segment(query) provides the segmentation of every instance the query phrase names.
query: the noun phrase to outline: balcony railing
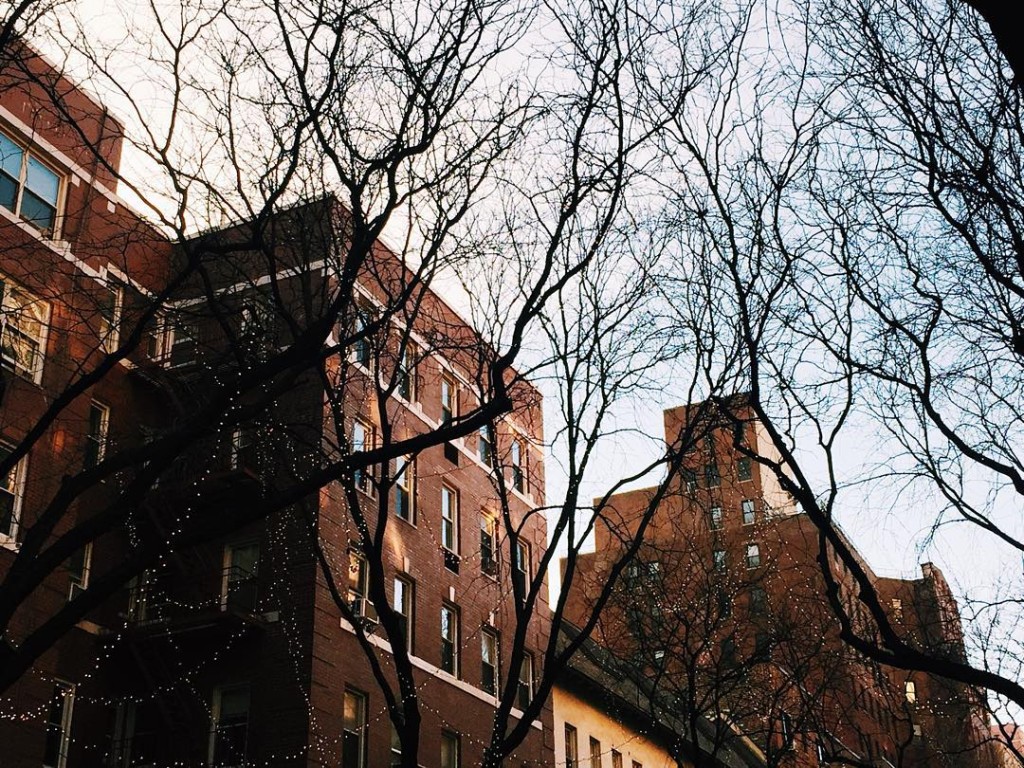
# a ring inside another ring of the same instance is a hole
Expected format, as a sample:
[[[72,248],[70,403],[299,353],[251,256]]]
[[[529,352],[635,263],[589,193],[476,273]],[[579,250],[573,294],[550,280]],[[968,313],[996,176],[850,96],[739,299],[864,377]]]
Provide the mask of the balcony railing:
[[[231,566],[221,571],[221,577],[217,586],[211,583],[205,594],[190,593],[185,584],[171,579],[165,574],[155,575],[130,589],[128,619],[133,624],[163,624],[222,613],[237,615],[255,615],[261,611],[258,581],[255,574],[237,566]]]

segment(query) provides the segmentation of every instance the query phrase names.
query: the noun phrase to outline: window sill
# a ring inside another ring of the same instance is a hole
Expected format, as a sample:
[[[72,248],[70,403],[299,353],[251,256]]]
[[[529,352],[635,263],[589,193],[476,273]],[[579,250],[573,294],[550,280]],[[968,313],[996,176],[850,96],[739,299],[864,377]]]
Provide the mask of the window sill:
[[[16,553],[20,551],[20,543],[15,539],[9,536],[0,534],[0,549],[6,549]]]

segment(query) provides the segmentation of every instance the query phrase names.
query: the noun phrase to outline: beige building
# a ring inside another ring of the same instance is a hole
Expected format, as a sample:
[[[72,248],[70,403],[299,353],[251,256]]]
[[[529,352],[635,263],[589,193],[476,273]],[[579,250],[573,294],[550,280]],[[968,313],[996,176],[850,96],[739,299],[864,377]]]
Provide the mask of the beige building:
[[[556,768],[671,768],[694,765],[695,741],[685,735],[687,731],[672,715],[669,702],[660,702],[640,672],[595,644],[587,641],[574,657],[552,692]],[[703,753],[703,764],[734,768],[757,768],[765,765],[764,757],[752,742],[728,724],[703,721],[699,726],[699,747]],[[572,630],[563,630],[561,641],[566,642]]]

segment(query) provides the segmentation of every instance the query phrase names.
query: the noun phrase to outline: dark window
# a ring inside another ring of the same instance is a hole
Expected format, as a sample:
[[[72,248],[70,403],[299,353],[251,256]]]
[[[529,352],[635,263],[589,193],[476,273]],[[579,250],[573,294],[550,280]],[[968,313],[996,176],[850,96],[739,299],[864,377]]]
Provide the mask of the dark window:
[[[445,426],[451,423],[454,417],[458,415],[457,410],[457,390],[455,381],[446,376],[441,378],[441,425]]]
[[[398,517],[411,523],[415,521],[415,463],[409,456],[403,456],[395,459],[395,513]]]
[[[68,748],[70,741],[70,736],[74,695],[74,688],[72,684],[61,681],[56,681],[51,696],[45,734],[43,764],[44,768],[62,768],[66,765]]]
[[[371,426],[361,421],[355,420],[352,429],[351,449],[352,453],[370,450],[374,445],[374,434]],[[354,486],[364,493],[371,494],[373,490],[372,481],[372,474],[369,468],[356,468],[353,473]]]
[[[459,768],[461,763],[460,746],[460,738],[457,734],[447,731],[442,731],[441,738],[441,743],[440,768]]]
[[[520,538],[516,542],[514,549],[514,559],[512,576],[516,584],[520,594],[525,599],[530,582],[530,554],[529,545]]]
[[[67,566],[69,577],[69,600],[73,599],[87,588],[91,567],[92,541],[83,547],[78,550],[68,559]]]
[[[227,553],[227,566],[223,585],[222,606],[226,609],[242,613],[254,613],[257,607],[257,580],[260,552],[258,542],[246,542],[229,545]]]
[[[496,519],[494,515],[484,512],[480,519],[480,555],[481,571],[490,576],[495,576],[497,572],[496,525]]]
[[[757,615],[765,613],[767,605],[767,600],[765,590],[758,586],[752,586],[750,594],[750,612]]]
[[[718,487],[720,484],[720,476],[718,467],[716,463],[707,463],[704,468],[705,480],[705,484],[707,488]]]
[[[349,578],[348,599],[351,610],[355,617],[372,621],[376,621],[376,614],[372,604],[367,597],[367,585],[368,571],[365,559],[357,552],[350,550],[349,555]]]
[[[102,461],[106,451],[109,427],[109,408],[97,402],[91,402],[88,419],[88,430],[86,436],[84,463],[86,469],[94,467]]]
[[[511,475],[513,488],[518,492],[523,493],[527,492],[526,474],[524,464],[524,450],[521,442],[517,440],[513,440],[510,450],[511,466]]]
[[[738,459],[737,465],[737,476],[740,481],[748,481],[752,479],[752,468],[751,459],[745,457]]]
[[[564,723],[565,752],[565,768],[579,768],[578,763],[578,738],[576,728],[568,723]]]
[[[415,369],[416,347],[408,342],[403,350],[399,361],[397,390],[399,395],[410,403],[417,400],[417,385]]]
[[[245,765],[248,730],[250,692],[248,685],[217,689],[215,693],[213,713],[214,718],[212,756],[212,765],[216,768],[234,768]]]
[[[477,447],[479,460],[487,466],[492,466],[494,459],[494,454],[491,430],[489,426],[484,426],[479,429]]]
[[[519,708],[525,710],[532,699],[533,695],[533,681],[534,677],[533,664],[533,658],[530,654],[525,654],[520,668],[520,672],[518,681],[517,698]]]
[[[600,741],[593,737],[590,737],[589,741],[590,763],[590,768],[601,768],[602,764],[602,750]]]
[[[23,458],[0,478],[0,539],[16,539],[22,496],[22,469],[25,463]],[[11,449],[0,442],[0,460],[4,460],[10,455]]]

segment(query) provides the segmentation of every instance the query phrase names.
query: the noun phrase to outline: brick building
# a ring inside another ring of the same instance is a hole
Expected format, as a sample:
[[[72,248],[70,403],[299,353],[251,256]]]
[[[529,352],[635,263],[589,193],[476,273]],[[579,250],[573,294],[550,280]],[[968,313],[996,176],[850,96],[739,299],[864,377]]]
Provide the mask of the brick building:
[[[4,766],[307,765],[384,766],[394,761],[394,736],[375,672],[396,685],[392,629],[400,633],[423,715],[420,764],[447,768],[478,763],[489,736],[500,687],[508,680],[521,706],[529,701],[550,628],[542,576],[535,566],[547,542],[544,517],[526,514],[544,501],[540,394],[521,379],[511,385],[512,413],[471,434],[327,480],[317,474],[340,457],[428,434],[472,412],[483,395],[480,337],[390,250],[378,242],[356,277],[351,312],[331,318],[343,271],[332,268],[346,229],[344,209],[330,197],[273,215],[254,247],[247,223],[208,232],[174,247],[116,195],[122,128],[103,106],[25,48],[0,80],[0,292],[3,296],[0,458],[28,444],[0,487],[0,580],[10,589],[28,558],[69,532],[103,525],[113,508],[131,504],[124,522],[76,549],[19,603],[5,639],[16,647],[155,547],[163,553],[128,585],[95,605],[0,698],[0,734]],[[542,598],[525,634],[526,653],[512,670],[513,589],[534,581]],[[514,756],[516,766],[550,764],[551,708],[545,706]],[[277,353],[303,346],[313,360],[332,344],[344,351],[265,376],[260,387],[245,386]],[[51,528],[46,511],[64,488],[86,488]],[[212,424],[201,421],[211,398],[230,396],[232,386],[241,392]],[[154,297],[198,259],[200,264],[153,313]],[[291,488],[306,489],[264,516],[257,510]],[[375,615],[386,603],[395,618],[387,631]],[[163,456],[154,448],[192,434]],[[70,386],[82,390],[66,407],[60,399]],[[54,402],[62,406],[53,422],[41,421]],[[327,316],[328,325],[314,345],[308,340]]]
[[[768,458],[775,455],[759,424],[737,398],[726,417],[710,403],[667,410],[664,416],[666,440],[690,445],[681,473],[659,502],[654,488],[631,491],[612,497],[595,532],[595,552],[584,557],[571,605],[583,613],[606,581],[606,574],[648,509],[655,509],[641,549],[602,619],[594,638],[645,668],[664,696],[675,696],[675,711],[731,720],[764,751],[769,765],[816,765],[827,762],[884,766],[979,766],[991,764],[977,691],[922,674],[883,668],[845,647],[838,637],[838,623],[825,598],[825,585],[817,559],[819,548],[817,529],[781,488],[772,474],[736,450],[737,442]],[[860,560],[899,626],[926,645],[963,658],[964,648],[955,601],[938,569],[926,563],[918,581],[879,578]],[[839,596],[856,626],[869,626],[852,577],[833,554]],[[723,731],[721,745],[733,737]]]

